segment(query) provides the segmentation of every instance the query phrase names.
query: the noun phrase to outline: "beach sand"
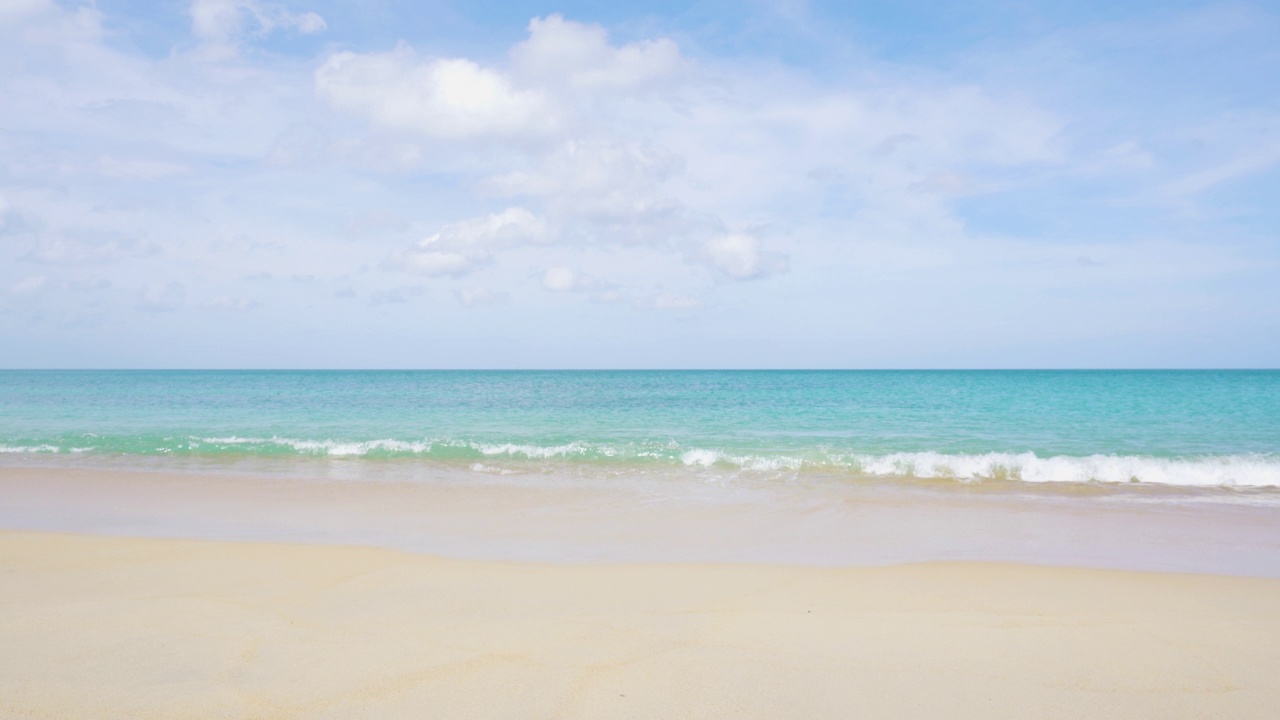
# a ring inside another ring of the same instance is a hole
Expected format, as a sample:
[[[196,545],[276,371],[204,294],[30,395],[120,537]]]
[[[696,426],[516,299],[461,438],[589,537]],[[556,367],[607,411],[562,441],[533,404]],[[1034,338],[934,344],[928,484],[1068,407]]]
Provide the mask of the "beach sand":
[[[824,568],[741,564],[547,564],[457,560],[372,548],[9,532],[0,539],[0,718],[1275,718],[1280,712],[1280,579],[1057,568],[991,563],[927,563],[874,568]]]

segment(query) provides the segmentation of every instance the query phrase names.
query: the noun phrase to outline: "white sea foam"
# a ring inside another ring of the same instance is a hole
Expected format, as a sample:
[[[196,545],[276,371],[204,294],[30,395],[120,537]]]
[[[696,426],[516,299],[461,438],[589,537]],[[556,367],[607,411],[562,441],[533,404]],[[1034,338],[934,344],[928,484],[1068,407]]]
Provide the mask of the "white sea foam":
[[[716,450],[700,449],[693,449],[683,453],[679,458],[684,465],[694,467],[710,467],[720,464],[758,472],[802,469],[805,463],[801,458],[783,455],[777,456],[735,455]]]
[[[545,459],[587,454],[590,449],[586,444],[575,442],[567,444],[552,446],[542,446],[523,444],[483,444],[473,443],[468,445],[486,456],[504,456],[520,457],[532,459]]]
[[[701,449],[696,449],[685,452],[681,456],[681,460],[685,465],[690,466],[710,467],[723,459],[724,455],[720,451]]]
[[[408,441],[393,439],[380,439],[364,441],[317,440],[275,437],[267,438],[246,438],[233,436],[200,438],[198,442],[212,445],[269,446],[286,447],[303,454],[332,456],[337,457],[367,455],[374,452],[401,454],[428,455],[439,450],[454,449],[471,450],[485,456],[500,456],[531,459],[546,459],[597,454],[604,457],[611,457],[617,454],[617,449],[606,446],[597,447],[578,442],[551,446],[508,443],[491,444],[452,440],[434,440]]]
[[[214,445],[246,445],[287,447],[300,453],[338,457],[348,457],[363,456],[375,451],[421,454],[430,452],[433,446],[431,442],[414,442],[391,439],[382,439],[367,441],[345,441],[296,439],[276,437],[262,438],[220,437],[222,438],[201,438],[199,442]]]
[[[680,462],[689,467],[723,466],[752,471],[812,470],[842,472],[882,477],[950,478],[962,481],[1011,480],[1041,483],[1055,482],[1074,483],[1094,482],[1113,483],[1135,482],[1196,487],[1280,487],[1280,456],[1266,454],[1169,458],[1109,455],[1039,457],[1032,453],[951,454],[934,452],[897,453],[879,455],[853,454],[800,457],[785,455],[772,456],[738,455],[710,449],[691,449],[680,455]]]
[[[61,449],[53,445],[43,444],[34,446],[8,446],[0,445],[0,454],[46,453],[59,453]]]
[[[453,438],[413,440],[390,439],[348,440],[229,436],[185,439],[175,447],[166,446],[153,449],[160,454],[212,451],[233,446],[249,453],[285,451],[302,455],[348,458],[371,456],[410,456],[439,459],[484,459],[486,464],[474,463],[473,468],[488,472],[502,472],[502,461],[596,461],[625,466],[630,463],[646,466],[672,464],[693,470],[717,468],[734,471],[768,473],[815,472],[880,477],[950,478],[959,481],[1008,480],[1038,483],[1135,482],[1180,486],[1257,488],[1280,487],[1280,454],[1262,454],[1174,457],[1107,455],[1041,457],[1032,453],[974,453],[907,452],[883,454],[842,453],[809,448],[787,453],[752,453],[719,448],[683,447],[676,442],[608,443],[575,442],[543,445],[532,443],[484,443]],[[34,444],[0,445],[0,454],[83,454],[96,448]]]
[[[1186,486],[1220,486],[1267,487],[1280,485],[1280,457],[1268,455],[1217,456],[1189,458],[1161,458],[1146,456],[1092,455],[1087,457],[1057,456],[1042,458],[1030,453],[945,454],[933,452],[918,452],[874,456],[862,455],[849,458],[856,469],[867,475],[931,478],[953,478],[962,480],[1007,479],[1031,482],[1139,482]]]
[[[516,471],[510,468],[486,465],[482,463],[472,463],[469,468],[474,472],[490,474],[503,476],[515,474]]]

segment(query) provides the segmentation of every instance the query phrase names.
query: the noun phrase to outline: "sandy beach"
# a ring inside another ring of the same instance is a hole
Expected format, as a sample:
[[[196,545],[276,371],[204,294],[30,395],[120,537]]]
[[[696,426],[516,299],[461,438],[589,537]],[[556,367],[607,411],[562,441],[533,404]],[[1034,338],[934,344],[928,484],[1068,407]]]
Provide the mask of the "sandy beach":
[[[1038,567],[991,563],[930,563],[878,568],[817,568],[756,565],[646,564],[566,565],[451,560],[383,549],[8,532],[0,535],[0,714],[16,718],[678,718],[887,717],[898,718],[1271,718],[1280,708],[1280,580]]]
[[[1280,720],[1280,101],[1280,0],[1153,2],[489,2],[385,0],[0,0],[0,720]]]
[[[1137,718],[1272,718],[1280,707],[1280,580],[1277,576],[1280,507],[1263,495],[1196,495],[1156,488],[1041,488],[815,481],[706,483],[679,476],[577,476],[562,472],[497,475],[421,464],[290,462],[282,466],[126,465],[52,461],[0,465],[0,717],[27,718]]]

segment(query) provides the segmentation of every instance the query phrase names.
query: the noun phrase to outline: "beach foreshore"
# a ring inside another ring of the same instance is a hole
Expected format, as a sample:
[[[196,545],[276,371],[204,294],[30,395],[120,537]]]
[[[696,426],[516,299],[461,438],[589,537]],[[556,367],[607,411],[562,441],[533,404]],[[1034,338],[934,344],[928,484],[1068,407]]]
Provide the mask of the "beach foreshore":
[[[139,466],[53,458],[38,464],[0,464],[0,529],[127,536],[373,546],[462,559],[565,563],[724,563],[848,567],[950,560],[1280,577],[1280,494],[1117,485],[921,482],[909,478],[865,481],[820,477],[769,478],[687,473],[604,475],[577,467],[498,475],[457,466],[405,462],[293,460],[270,466],[193,465],[181,460]]]
[[[1272,497],[1121,487],[1044,488],[847,482],[670,476],[574,476],[561,472],[500,475],[417,464],[286,463],[279,467],[114,466],[97,460],[0,466],[0,718],[848,718],[1272,718],[1280,709],[1280,509]]]
[[[1272,579],[1042,567],[991,563],[925,563],[871,569],[717,564],[540,564],[447,559],[377,548],[2,532],[0,544],[0,717],[27,718],[797,718],[1200,718],[1272,718],[1280,707],[1280,581]]]

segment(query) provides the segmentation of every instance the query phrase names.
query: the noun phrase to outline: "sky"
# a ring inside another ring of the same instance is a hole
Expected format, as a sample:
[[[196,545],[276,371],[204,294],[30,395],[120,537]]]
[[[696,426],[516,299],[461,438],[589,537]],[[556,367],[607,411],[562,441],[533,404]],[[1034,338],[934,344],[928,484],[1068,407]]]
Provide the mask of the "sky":
[[[733,368],[1280,367],[1280,8],[1273,3],[920,1],[468,2],[389,0],[195,0],[191,2],[0,0],[0,368]]]

